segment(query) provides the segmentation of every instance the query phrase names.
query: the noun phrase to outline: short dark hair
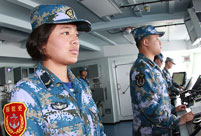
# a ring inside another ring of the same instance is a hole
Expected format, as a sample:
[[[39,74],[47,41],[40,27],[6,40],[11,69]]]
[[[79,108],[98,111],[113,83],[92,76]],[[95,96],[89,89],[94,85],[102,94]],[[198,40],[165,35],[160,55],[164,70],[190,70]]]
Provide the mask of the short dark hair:
[[[154,57],[154,61],[158,59],[160,59],[158,55],[155,55]]]
[[[33,31],[32,32],[29,37],[27,41],[26,46],[28,54],[32,57],[32,60],[37,61],[39,61],[47,59],[48,57],[43,50],[43,46],[46,44],[51,33],[55,27],[57,25],[53,24],[44,24],[40,26]]]
[[[136,45],[138,49],[141,43],[141,40],[136,40]]]

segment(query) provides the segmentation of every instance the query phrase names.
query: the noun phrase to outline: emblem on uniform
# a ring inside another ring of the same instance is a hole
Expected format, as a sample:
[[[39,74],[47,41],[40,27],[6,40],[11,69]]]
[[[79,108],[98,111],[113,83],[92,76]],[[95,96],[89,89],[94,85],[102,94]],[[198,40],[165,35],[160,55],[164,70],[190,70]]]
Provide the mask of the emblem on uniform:
[[[24,132],[26,128],[26,119],[25,115],[27,108],[24,103],[18,102],[14,102],[12,103],[6,104],[3,109],[4,117],[4,124],[6,132],[11,136],[21,136]]]
[[[72,9],[68,9],[66,12],[66,13],[71,19],[75,19],[75,17],[74,13]]]
[[[142,87],[144,85],[145,81],[145,75],[143,73],[139,73],[141,74],[136,75],[136,83],[138,87]]]

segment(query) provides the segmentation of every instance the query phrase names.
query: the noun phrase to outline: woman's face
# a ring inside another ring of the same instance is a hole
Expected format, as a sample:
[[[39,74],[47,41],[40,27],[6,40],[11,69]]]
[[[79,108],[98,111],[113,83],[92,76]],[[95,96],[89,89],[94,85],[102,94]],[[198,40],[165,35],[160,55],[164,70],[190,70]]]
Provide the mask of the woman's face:
[[[43,46],[45,53],[48,57],[47,60],[52,62],[53,63],[63,65],[73,64],[77,62],[79,51],[79,42],[78,35],[77,26],[72,24],[57,24],[51,33],[48,39],[47,44]]]

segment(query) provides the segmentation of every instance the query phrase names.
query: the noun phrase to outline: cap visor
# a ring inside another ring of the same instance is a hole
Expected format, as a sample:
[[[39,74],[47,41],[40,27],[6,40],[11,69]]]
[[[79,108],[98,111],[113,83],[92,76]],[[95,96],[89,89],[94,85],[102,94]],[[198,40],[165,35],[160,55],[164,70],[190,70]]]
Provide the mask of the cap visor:
[[[53,22],[48,22],[48,24],[67,24],[71,23],[76,25],[78,30],[78,31],[82,31],[87,32],[91,31],[91,23],[89,21],[82,19],[64,19],[60,20],[57,20]]]
[[[172,61],[168,60],[168,62],[170,62],[175,65],[177,65]]]
[[[161,38],[163,36],[165,32],[158,32],[158,34]]]

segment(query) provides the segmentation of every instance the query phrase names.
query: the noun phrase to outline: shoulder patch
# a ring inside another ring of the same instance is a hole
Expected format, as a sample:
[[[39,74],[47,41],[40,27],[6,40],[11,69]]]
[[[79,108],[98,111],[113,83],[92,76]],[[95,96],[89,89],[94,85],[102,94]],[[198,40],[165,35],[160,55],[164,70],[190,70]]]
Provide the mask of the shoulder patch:
[[[138,87],[142,87],[144,85],[145,81],[145,77],[144,73],[139,73],[141,74],[136,75],[136,83]]]
[[[21,136],[24,132],[25,131],[27,122],[26,121],[26,114],[27,108],[25,104],[21,102],[11,102],[13,103],[6,104],[3,109],[4,117],[4,124],[6,132],[11,136]]]

